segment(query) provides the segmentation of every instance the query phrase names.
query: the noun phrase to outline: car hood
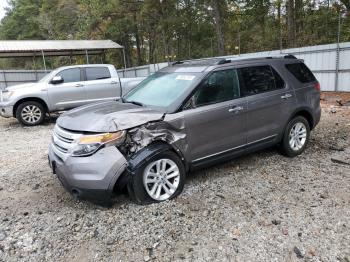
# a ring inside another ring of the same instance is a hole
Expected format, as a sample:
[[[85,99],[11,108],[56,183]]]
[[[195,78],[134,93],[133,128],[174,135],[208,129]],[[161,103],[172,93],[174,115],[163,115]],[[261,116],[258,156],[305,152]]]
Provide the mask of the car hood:
[[[92,104],[76,108],[63,114],[58,118],[57,123],[60,127],[73,131],[94,132],[114,132],[131,128],[153,121],[162,120],[164,113],[147,107],[143,107],[129,103],[123,103],[114,101]]]
[[[26,88],[27,89],[33,87],[41,86],[43,84],[36,82],[34,83],[28,83],[17,85],[11,86],[6,88],[7,91],[14,91]]]

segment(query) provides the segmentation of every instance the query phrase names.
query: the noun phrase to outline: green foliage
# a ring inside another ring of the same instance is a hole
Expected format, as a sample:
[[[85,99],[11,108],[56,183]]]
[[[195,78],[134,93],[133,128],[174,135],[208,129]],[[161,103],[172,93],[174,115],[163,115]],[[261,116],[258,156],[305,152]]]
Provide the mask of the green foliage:
[[[111,39],[125,47],[127,65],[132,66],[166,61],[215,56],[222,54],[234,54],[259,51],[318,44],[333,43],[337,40],[337,34],[339,11],[350,12],[350,0],[343,0],[339,2],[334,0],[288,0],[284,1],[280,0],[11,0],[7,14],[0,23],[0,39]],[[350,14],[341,17],[341,41],[350,41]],[[113,63],[119,67],[123,66],[123,56],[120,51],[110,51],[105,56],[105,62]],[[51,58],[46,62],[53,67],[63,64],[84,62],[84,57],[77,57],[72,61],[67,58]],[[32,62],[30,58],[28,61],[17,62],[18,66],[26,67]],[[10,59],[0,63],[16,66],[14,61]],[[92,62],[101,62],[101,57],[92,57]],[[292,7],[288,9],[287,4]]]

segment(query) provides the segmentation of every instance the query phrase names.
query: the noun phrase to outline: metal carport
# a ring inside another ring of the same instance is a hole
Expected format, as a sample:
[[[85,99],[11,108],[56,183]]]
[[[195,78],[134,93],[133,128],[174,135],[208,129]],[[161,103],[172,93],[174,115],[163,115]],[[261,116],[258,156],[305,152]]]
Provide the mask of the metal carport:
[[[86,55],[86,62],[89,63],[89,55],[96,55],[103,54],[106,50],[115,49],[123,49],[124,64],[125,66],[125,55],[123,46],[120,45],[110,40],[9,40],[5,41],[0,41],[0,58],[30,57],[42,57],[45,70],[46,68],[45,56],[67,56]]]

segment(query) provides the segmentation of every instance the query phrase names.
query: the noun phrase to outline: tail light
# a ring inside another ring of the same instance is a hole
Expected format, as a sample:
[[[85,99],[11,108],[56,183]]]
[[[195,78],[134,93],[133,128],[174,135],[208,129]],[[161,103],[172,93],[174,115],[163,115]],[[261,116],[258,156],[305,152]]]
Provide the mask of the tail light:
[[[314,84],[314,89],[318,91],[320,91],[321,87],[320,89],[320,83],[318,82]]]

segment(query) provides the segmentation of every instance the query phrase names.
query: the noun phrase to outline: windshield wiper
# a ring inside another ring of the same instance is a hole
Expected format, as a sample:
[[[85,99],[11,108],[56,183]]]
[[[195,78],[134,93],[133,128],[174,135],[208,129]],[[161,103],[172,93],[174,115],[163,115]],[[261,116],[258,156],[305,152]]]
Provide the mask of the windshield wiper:
[[[131,103],[139,106],[143,106],[145,105],[141,103],[136,101],[129,101],[123,100],[127,103]]]
[[[143,106],[145,105],[140,102],[134,101],[125,100],[122,96],[121,99],[122,103],[129,103],[134,104],[139,106]]]

